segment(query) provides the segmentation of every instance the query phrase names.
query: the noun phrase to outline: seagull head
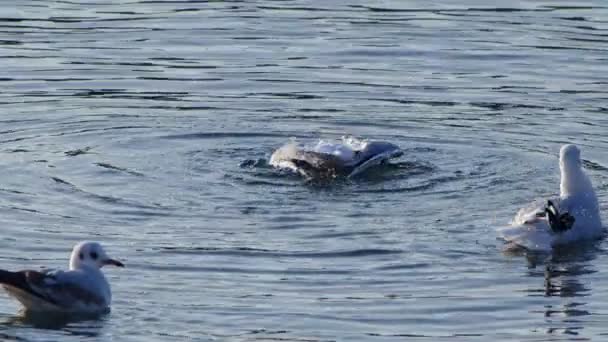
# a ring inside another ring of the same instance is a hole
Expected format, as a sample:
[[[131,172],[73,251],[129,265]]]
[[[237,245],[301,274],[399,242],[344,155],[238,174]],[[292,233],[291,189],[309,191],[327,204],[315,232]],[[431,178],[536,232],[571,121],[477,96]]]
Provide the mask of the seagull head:
[[[560,152],[560,165],[563,170],[574,170],[580,168],[581,164],[580,151],[578,147],[572,144],[566,144],[561,147]]]
[[[111,258],[108,256],[102,246],[98,243],[85,241],[77,244],[73,249],[70,259],[70,269],[80,269],[84,267],[88,267],[96,269],[99,269],[106,265],[112,265],[120,267],[125,267],[121,262]]]

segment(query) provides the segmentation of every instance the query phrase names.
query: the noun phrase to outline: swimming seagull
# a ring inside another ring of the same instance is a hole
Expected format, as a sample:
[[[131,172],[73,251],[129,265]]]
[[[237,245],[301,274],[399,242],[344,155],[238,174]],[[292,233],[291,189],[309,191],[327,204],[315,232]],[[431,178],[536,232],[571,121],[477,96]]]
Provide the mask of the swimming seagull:
[[[547,200],[544,206],[535,205],[520,209],[513,221],[511,226],[499,229],[499,234],[508,242],[518,246],[536,250],[549,250],[556,245],[565,244],[579,240],[599,238],[603,232],[597,198],[591,182],[583,170],[579,149],[575,145],[569,144],[561,147],[559,164],[561,173],[560,192],[559,198]]]
[[[80,242],[73,248],[70,258],[69,271],[59,271],[47,270],[39,271],[27,270],[15,272],[0,270],[0,282],[7,292],[18,300],[28,312],[43,312],[86,313],[95,314],[108,312],[111,301],[111,293],[110,286],[100,269],[106,265],[112,265],[120,267],[125,267],[122,263],[114,259],[109,258],[100,244],[96,242]]]
[[[353,177],[365,171],[371,167],[385,162],[393,158],[400,157],[403,153],[399,147],[389,142],[360,140],[352,138],[344,138],[339,142],[334,142],[321,140],[314,146],[299,145],[293,142],[287,144],[276,150],[270,158],[270,165],[279,168],[291,170],[306,177],[316,179],[333,178],[337,176]]]

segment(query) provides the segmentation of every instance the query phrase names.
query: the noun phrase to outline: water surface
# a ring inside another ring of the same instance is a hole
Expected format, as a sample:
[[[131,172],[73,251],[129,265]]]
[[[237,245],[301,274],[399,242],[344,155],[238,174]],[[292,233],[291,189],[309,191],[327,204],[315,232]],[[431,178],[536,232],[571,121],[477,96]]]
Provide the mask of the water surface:
[[[465,341],[602,339],[608,333],[605,316],[608,310],[606,241],[557,252],[553,257],[503,255],[495,229],[508,223],[520,207],[535,199],[558,192],[557,153],[562,142],[578,143],[604,212],[608,209],[608,116],[608,7],[601,1],[521,1],[514,4],[472,0],[429,3],[425,1],[174,1],[84,2],[35,0],[0,4],[0,153],[1,268],[66,267],[69,251],[76,240],[102,240],[110,254],[125,261],[127,269],[107,269],[114,293],[113,312],[102,319],[43,326],[16,316],[19,306],[5,295],[0,296],[0,336],[6,339],[34,341],[50,340],[359,341],[444,340]],[[396,163],[354,180],[318,187],[265,166],[271,152],[293,138],[304,141],[351,135],[395,142],[406,152]]]

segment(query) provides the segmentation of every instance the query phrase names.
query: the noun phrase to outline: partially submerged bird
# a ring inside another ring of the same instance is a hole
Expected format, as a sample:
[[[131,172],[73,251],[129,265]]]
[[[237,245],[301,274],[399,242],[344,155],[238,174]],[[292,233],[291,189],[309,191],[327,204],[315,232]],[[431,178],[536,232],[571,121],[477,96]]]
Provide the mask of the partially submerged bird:
[[[111,265],[125,267],[122,263],[114,259],[109,258],[100,244],[96,242],[81,242],[76,245],[71,253],[68,271],[45,270],[41,271],[28,270],[13,272],[0,269],[0,282],[7,292],[21,303],[27,312],[44,312],[83,313],[96,314],[108,312],[111,302],[111,294],[110,285],[101,271],[102,266]]]
[[[603,232],[599,209],[599,204],[591,182],[583,170],[579,149],[574,144],[563,145],[560,151],[560,159],[559,163],[561,172],[560,193],[559,198],[548,200],[544,206],[535,205],[530,207],[521,209],[517,214],[510,227],[500,228],[499,233],[503,239],[512,244],[532,250],[551,250],[552,246],[570,243],[578,240],[599,238]]]
[[[322,140],[313,146],[299,145],[293,142],[287,144],[276,150],[271,156],[270,165],[279,168],[290,170],[312,179],[331,179],[339,176],[352,177],[365,171],[371,167],[388,161],[404,154],[398,146],[388,142],[359,140],[352,138],[344,138],[339,142],[330,142]]]

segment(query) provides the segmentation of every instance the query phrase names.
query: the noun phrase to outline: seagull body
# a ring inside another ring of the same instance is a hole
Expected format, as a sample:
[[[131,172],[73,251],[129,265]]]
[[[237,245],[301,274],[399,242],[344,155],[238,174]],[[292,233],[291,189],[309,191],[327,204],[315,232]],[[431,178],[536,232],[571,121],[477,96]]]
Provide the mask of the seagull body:
[[[75,245],[70,258],[70,268],[66,271],[58,271],[48,270],[40,271],[28,270],[15,272],[0,270],[0,282],[8,293],[19,301],[24,307],[26,311],[35,312],[57,312],[74,313],[78,312],[89,313],[108,313],[111,302],[111,292],[109,283],[101,271],[101,267],[105,265],[112,265],[123,267],[122,263],[108,257],[99,243],[93,242],[83,242]]]
[[[399,147],[391,143],[380,141],[362,141],[351,138],[343,138],[342,142],[331,142],[322,140],[313,146],[301,146],[294,143],[289,143],[278,149],[271,155],[270,165],[276,167],[293,171],[305,177],[314,179],[331,178],[338,176],[352,177],[374,166],[393,158],[401,156],[403,152]]]
[[[548,200],[549,206],[545,207],[537,204],[520,210],[513,221],[511,226],[500,230],[500,235],[507,241],[516,245],[530,249],[543,250],[550,250],[553,246],[567,244],[579,240],[599,238],[602,234],[603,229],[599,212],[599,207],[597,198],[591,182],[583,170],[580,155],[580,151],[575,145],[567,144],[560,149],[560,194],[559,198]],[[549,215],[545,214],[550,206],[554,206],[555,210],[563,215],[571,222],[567,229],[562,228],[558,229],[550,222]]]

